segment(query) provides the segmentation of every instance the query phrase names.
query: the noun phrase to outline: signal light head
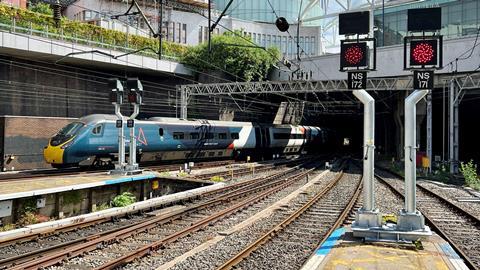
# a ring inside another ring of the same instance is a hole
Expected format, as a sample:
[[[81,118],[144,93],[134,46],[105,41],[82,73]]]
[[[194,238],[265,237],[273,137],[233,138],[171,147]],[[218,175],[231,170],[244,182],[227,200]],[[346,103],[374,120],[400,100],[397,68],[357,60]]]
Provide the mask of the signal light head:
[[[437,40],[414,40],[410,42],[410,66],[433,66],[437,65]]]
[[[366,42],[360,42],[356,43],[346,43],[341,45],[340,64],[342,69],[346,67],[363,67],[368,65],[368,48]]]

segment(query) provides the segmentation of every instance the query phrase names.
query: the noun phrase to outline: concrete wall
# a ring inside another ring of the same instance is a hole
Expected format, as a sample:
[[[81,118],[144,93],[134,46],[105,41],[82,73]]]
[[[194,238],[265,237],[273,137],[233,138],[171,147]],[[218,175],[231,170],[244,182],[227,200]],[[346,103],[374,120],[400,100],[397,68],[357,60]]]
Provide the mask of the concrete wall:
[[[204,183],[174,179],[150,179],[152,180],[137,181],[88,189],[84,189],[52,194],[48,194],[40,196],[22,198],[13,200],[13,208],[11,216],[0,218],[0,223],[5,224],[17,222],[26,208],[37,205],[37,201],[44,200],[44,205],[38,206],[35,212],[37,216],[42,216],[48,218],[62,218],[75,216],[96,211],[101,204],[109,206],[114,197],[125,192],[129,192],[135,195],[137,201],[141,201],[149,199],[192,189],[206,185]],[[157,184],[152,184],[157,181]]]

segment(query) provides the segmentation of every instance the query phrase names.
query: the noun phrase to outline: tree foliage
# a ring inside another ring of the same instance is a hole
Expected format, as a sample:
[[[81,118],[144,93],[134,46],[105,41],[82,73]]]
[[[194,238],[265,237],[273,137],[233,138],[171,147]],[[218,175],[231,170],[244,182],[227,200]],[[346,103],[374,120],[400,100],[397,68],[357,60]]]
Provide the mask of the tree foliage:
[[[269,72],[280,58],[280,53],[278,49],[274,47],[270,47],[265,50],[261,48],[252,46],[253,44],[248,36],[240,37],[241,32],[239,31],[234,34],[227,32],[225,34],[213,36],[211,43],[212,49],[210,54],[207,43],[200,44],[196,46],[189,47],[182,58],[183,62],[203,72],[207,71],[222,70],[237,80],[241,81],[264,80]]]
[[[29,6],[29,10],[30,10],[33,12],[35,12],[47,15],[53,15],[53,10],[48,3],[36,2],[38,3]]]

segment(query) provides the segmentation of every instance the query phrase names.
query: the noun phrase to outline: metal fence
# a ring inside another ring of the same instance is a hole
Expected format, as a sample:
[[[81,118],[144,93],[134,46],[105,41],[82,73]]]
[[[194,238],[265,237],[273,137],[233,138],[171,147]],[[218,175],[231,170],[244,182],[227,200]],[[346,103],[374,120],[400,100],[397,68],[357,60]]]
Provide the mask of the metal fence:
[[[104,37],[101,35],[79,35],[76,33],[69,35],[64,32],[63,28],[60,28],[59,31],[53,31],[49,29],[49,25],[40,26],[32,23],[33,22],[28,22],[27,26],[19,26],[15,17],[12,17],[10,24],[0,23],[0,31],[4,31],[12,33],[19,33],[24,34],[62,41],[63,42],[68,42],[74,44],[80,44],[98,48],[113,50],[128,53],[139,50],[140,48],[128,43],[128,38],[129,32],[125,33],[126,37],[126,42],[122,44],[113,44],[104,42]],[[136,52],[135,54],[154,58],[158,58],[158,54],[147,50]],[[165,60],[178,61],[177,57],[162,54],[162,59]],[[156,50],[159,48],[151,48]],[[24,25],[26,23],[22,21]]]

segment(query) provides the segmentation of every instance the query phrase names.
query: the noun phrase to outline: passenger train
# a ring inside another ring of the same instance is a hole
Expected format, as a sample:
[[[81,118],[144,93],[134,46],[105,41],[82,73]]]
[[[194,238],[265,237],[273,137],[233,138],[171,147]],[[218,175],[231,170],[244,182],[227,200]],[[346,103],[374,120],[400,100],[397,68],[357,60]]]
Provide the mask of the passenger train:
[[[146,120],[135,120],[135,134],[137,141],[137,160],[142,162],[149,161],[200,160],[204,159],[239,158],[248,156],[270,159],[274,157],[303,153],[328,144],[330,140],[329,131],[318,127],[308,126],[261,124],[249,122],[198,120],[189,120],[170,118],[153,117]],[[45,161],[55,167],[69,167],[83,165],[105,165],[110,164],[117,158],[118,146],[118,130],[116,126],[117,117],[113,115],[94,114],[83,117],[61,129],[49,142],[44,151]],[[127,143],[129,139],[129,129],[124,124],[124,132]],[[128,142],[125,149],[128,155]]]

